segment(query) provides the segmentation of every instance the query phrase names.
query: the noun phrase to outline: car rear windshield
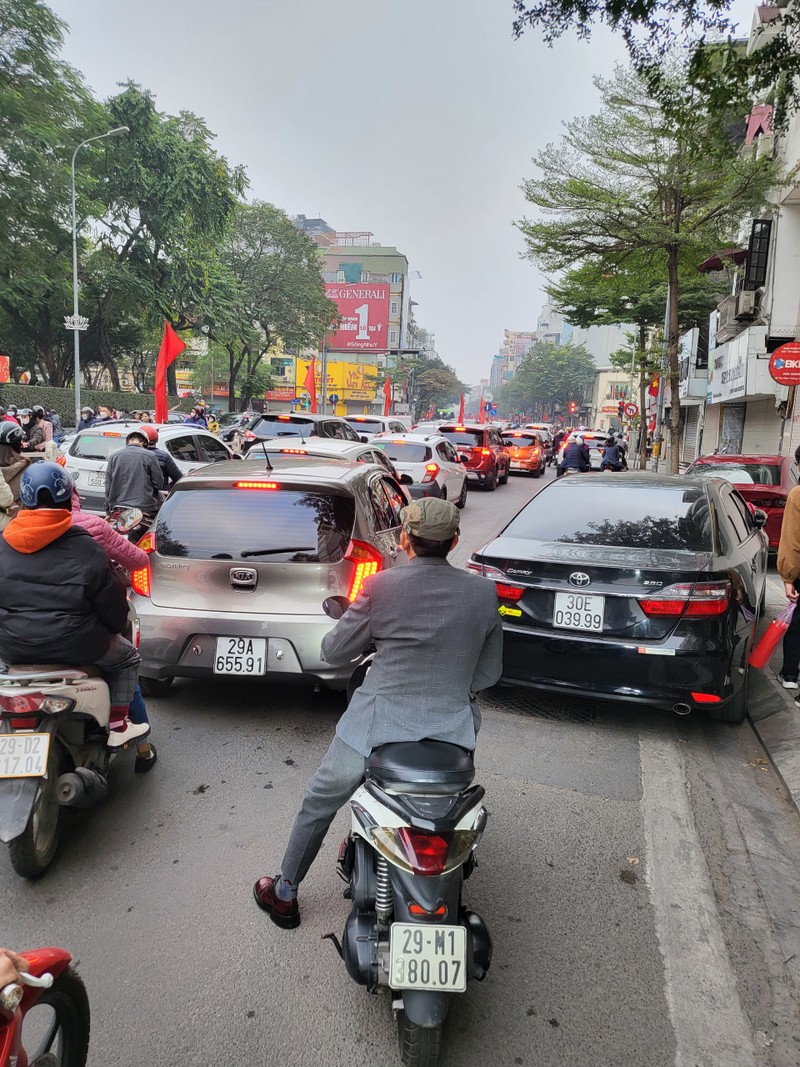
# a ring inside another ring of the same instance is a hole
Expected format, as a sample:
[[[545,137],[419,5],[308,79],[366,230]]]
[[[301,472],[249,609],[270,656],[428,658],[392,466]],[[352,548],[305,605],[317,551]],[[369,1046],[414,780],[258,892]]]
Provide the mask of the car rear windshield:
[[[480,430],[462,430],[444,429],[440,428],[438,432],[448,440],[454,444],[466,447],[479,447],[483,445],[484,437],[484,432]]]
[[[109,431],[105,433],[98,431],[78,435],[70,448],[70,454],[76,458],[105,461],[113,453],[125,447],[125,434]]]
[[[248,428],[265,436],[310,436],[314,434],[316,424],[311,420],[300,418],[261,417]]]
[[[555,491],[534,497],[502,533],[508,537],[586,545],[710,552],[713,547],[713,522],[706,493],[698,487],[678,488],[659,486],[586,485],[583,480],[580,485],[559,485]]]
[[[431,458],[431,449],[426,445],[420,443],[403,441],[394,441],[390,439],[378,439],[371,443],[382,449],[392,462],[404,463],[425,462]]]
[[[161,509],[155,531],[156,551],[164,556],[196,559],[249,560],[261,562],[336,563],[344,557],[353,530],[356,508],[353,498],[326,492],[285,489],[241,489],[232,488],[174,492]]]
[[[713,477],[720,477],[732,483],[777,486],[781,484],[780,469],[780,464],[736,463],[708,463],[695,465],[690,472],[692,476]]]
[[[351,424],[357,431],[361,430],[366,433],[379,433],[385,430],[384,424],[377,420],[361,419],[356,419],[352,418],[344,420]]]
[[[503,444],[509,447],[531,447],[538,444],[538,438],[534,435],[512,433],[502,435]]]

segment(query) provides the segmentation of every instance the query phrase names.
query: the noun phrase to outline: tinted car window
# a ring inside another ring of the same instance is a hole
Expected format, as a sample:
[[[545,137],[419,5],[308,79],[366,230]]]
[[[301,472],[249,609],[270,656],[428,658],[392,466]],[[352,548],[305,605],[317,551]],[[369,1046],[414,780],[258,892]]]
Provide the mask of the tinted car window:
[[[369,487],[369,492],[377,529],[382,530],[392,529],[399,524],[399,518],[395,514],[391,502],[384,489],[381,478],[371,480]]]
[[[531,447],[539,444],[538,436],[532,434],[515,433],[502,435],[503,444],[507,447]]]
[[[746,484],[781,485],[780,464],[770,464],[708,463],[695,465],[688,471],[692,476],[713,477],[719,477],[734,483]]]
[[[401,511],[406,505],[406,501],[396,484],[385,477],[381,483],[388,499],[390,508],[393,516],[393,526],[397,527],[401,525]]]
[[[105,460],[112,454],[125,446],[125,438],[122,434],[93,432],[78,435],[69,450],[70,455],[79,458],[93,460]]]
[[[221,442],[214,438],[205,436],[201,438],[202,448],[206,458],[211,462],[217,462],[230,459],[230,453]]]
[[[170,453],[177,459],[190,462],[200,462],[201,459],[194,436],[188,435],[173,438],[165,442],[165,446]]]
[[[382,449],[393,462],[425,462],[431,458],[431,449],[426,445],[414,442],[383,440],[373,441],[374,445]]]
[[[377,420],[371,420],[366,418],[355,420],[346,420],[349,424],[353,426],[357,433],[360,431],[364,433],[379,433],[384,430],[384,426],[382,422]],[[393,426],[388,427],[397,432]]]
[[[278,490],[245,490],[233,489],[195,490],[174,493],[161,508],[155,531],[156,551],[162,555],[201,559],[252,560],[258,562],[338,562],[344,555],[354,526],[355,506],[353,498],[316,491]]]
[[[251,430],[263,436],[311,436],[315,434],[316,425],[313,421],[299,417],[281,418],[277,416],[260,417],[250,426]]]
[[[696,487],[679,488],[624,486],[595,486],[583,484],[573,488],[562,486],[549,498],[535,497],[515,518],[503,532],[504,536],[578,544],[655,549],[675,549],[693,551],[713,551],[713,524],[706,492]]]
[[[469,447],[479,447],[483,445],[484,437],[484,431],[478,430],[471,431],[467,430],[457,431],[453,430],[439,429],[439,433],[454,444]]]

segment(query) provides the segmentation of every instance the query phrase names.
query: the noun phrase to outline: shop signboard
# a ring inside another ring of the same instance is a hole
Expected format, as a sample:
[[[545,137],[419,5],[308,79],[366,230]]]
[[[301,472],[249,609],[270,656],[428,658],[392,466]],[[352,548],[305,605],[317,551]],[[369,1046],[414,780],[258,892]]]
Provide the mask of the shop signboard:
[[[297,394],[294,386],[283,386],[266,390],[264,399],[269,400],[294,401]]]
[[[373,401],[377,394],[379,373],[377,365],[343,361],[327,360],[327,378],[323,391],[322,374],[322,361],[318,356],[315,361],[315,378],[318,397],[337,393],[343,403],[349,400]],[[296,389],[298,394],[302,392],[309,365],[309,360],[298,359],[296,365]]]
[[[335,303],[339,311],[340,321],[338,328],[326,334],[326,344],[329,351],[386,351],[388,347],[388,335],[390,287],[387,283],[369,283],[353,284],[325,283],[326,296]]]
[[[708,390],[709,402],[713,404],[722,403],[734,400],[746,394],[748,342],[748,332],[746,331],[713,350],[709,360],[709,386]]]
[[[781,385],[790,386],[800,385],[800,342],[788,342],[781,345],[772,353],[769,363],[769,371],[772,378]]]

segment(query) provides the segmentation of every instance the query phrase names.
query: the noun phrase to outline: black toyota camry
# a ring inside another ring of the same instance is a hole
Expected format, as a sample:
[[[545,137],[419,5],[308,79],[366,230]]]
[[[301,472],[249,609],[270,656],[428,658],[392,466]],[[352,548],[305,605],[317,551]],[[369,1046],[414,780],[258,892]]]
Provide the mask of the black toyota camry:
[[[552,483],[535,496],[493,540],[472,556],[467,568],[496,582],[504,628],[504,683],[652,705],[684,713],[700,707],[717,719],[740,723],[747,711],[748,655],[765,595],[768,541],[763,529],[766,514],[750,507],[728,481],[637,473],[574,475]]]

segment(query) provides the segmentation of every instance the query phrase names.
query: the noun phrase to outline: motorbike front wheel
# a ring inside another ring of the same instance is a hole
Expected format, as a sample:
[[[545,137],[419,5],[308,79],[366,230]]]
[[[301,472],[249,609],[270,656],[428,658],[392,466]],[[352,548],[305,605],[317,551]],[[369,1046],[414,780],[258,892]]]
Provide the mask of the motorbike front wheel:
[[[22,1042],[27,1054],[29,1067],[85,1067],[87,1061],[90,1032],[90,1011],[88,997],[82,981],[74,970],[68,969],[57,978],[51,988],[45,991],[34,1006],[25,1016],[22,1029]]]
[[[62,772],[62,759],[58,743],[52,738],[48,761],[47,778],[43,778],[27,824],[21,835],[9,843],[9,853],[12,866],[18,876],[35,880],[45,874],[54,859],[59,842],[63,809],[58,800],[57,781]]]
[[[402,1063],[407,1067],[436,1067],[440,1059],[443,1046],[443,1026],[423,1027],[408,1020],[405,1013],[401,1011],[397,1016],[398,1035],[401,1058]]]

